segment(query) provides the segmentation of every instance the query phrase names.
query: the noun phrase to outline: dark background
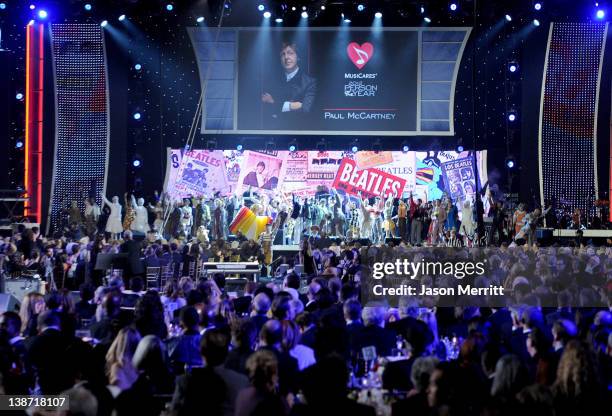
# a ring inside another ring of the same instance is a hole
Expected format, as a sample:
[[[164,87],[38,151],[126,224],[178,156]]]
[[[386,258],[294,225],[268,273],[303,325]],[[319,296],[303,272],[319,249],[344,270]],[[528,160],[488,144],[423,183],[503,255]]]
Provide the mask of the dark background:
[[[454,137],[426,136],[422,137],[332,136],[195,135],[194,147],[232,149],[241,144],[246,149],[287,148],[294,140],[299,149],[316,149],[323,140],[328,149],[347,149],[354,141],[362,149],[400,150],[405,143],[413,150],[432,150],[453,149],[457,146],[489,150],[489,178],[504,190],[520,193],[521,199],[530,202],[532,191],[538,187],[537,149],[540,93],[545,50],[550,21],[592,21],[594,14],[594,2],[585,0],[545,2],[541,12],[534,12],[532,1],[458,1],[459,11],[449,13],[447,1],[406,1],[381,2],[384,15],[382,22],[385,26],[420,26],[425,24],[419,9],[423,3],[432,26],[471,26],[473,30],[461,63],[455,93],[454,124],[456,133]],[[255,2],[233,2],[222,14],[220,1],[175,1],[172,13],[165,10],[166,1],[119,0],[91,1],[93,11],[85,12],[81,0],[49,0],[44,2],[51,22],[98,22],[106,18],[113,30],[106,30],[110,84],[111,136],[108,193],[121,195],[125,190],[133,190],[138,195],[149,196],[162,185],[165,171],[166,147],[182,148],[187,140],[200,92],[197,65],[185,27],[197,25],[195,18],[201,15],[209,27],[261,27],[262,18]],[[2,72],[3,81],[0,114],[9,119],[0,125],[0,148],[8,150],[1,160],[6,175],[4,182],[12,190],[23,185],[23,150],[14,145],[23,138],[23,101],[15,100],[15,93],[25,90],[25,26],[35,13],[29,9],[30,1],[6,0],[8,7],[0,11],[0,27],[2,31],[2,48],[10,51],[8,70]],[[598,164],[600,197],[607,197],[609,147],[611,40],[608,38],[602,73],[597,134],[598,138]],[[373,20],[372,13],[357,14],[354,2],[303,2],[312,6],[327,5],[325,12],[311,13],[309,26],[339,26],[341,11],[350,14],[353,27],[370,28]],[[44,175],[52,170],[53,128],[53,107],[52,72],[46,72]],[[299,9],[284,16],[283,28],[300,24]],[[518,122],[509,125],[506,112],[512,108],[519,112]],[[505,169],[504,162],[509,155],[517,159],[517,167],[511,170]],[[507,68],[510,61],[518,62],[519,72],[510,75]],[[276,14],[280,2],[263,2]],[[142,160],[141,168],[134,168],[131,163],[136,156]],[[117,15],[125,12],[129,18],[124,22],[117,22]],[[131,116],[137,109],[143,116],[136,122]],[[536,16],[542,22],[538,28],[531,23]],[[49,183],[44,183],[43,195],[49,195]],[[512,22],[504,21],[504,14],[512,14]],[[142,64],[141,72],[134,69],[134,63]],[[300,8],[301,2],[287,2]]]

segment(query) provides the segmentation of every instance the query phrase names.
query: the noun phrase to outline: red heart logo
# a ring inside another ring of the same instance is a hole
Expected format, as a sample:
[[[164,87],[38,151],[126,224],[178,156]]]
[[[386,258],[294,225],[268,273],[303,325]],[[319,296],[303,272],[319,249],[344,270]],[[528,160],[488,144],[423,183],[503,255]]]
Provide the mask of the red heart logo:
[[[368,42],[364,43],[361,45],[355,42],[351,42],[347,47],[347,53],[350,59],[353,63],[358,69],[362,69],[371,58],[373,56],[374,48],[372,44]]]

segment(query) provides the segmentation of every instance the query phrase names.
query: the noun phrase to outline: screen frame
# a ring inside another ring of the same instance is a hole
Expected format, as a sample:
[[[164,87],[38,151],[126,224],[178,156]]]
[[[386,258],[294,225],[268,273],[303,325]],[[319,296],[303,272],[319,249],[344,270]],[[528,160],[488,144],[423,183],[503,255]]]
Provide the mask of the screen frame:
[[[406,130],[394,131],[360,130],[268,130],[246,130],[237,128],[238,114],[239,68],[238,69],[239,35],[236,39],[234,70],[234,81],[233,116],[232,129],[218,129],[210,130],[205,128],[205,101],[202,106],[202,114],[198,116],[197,122],[201,123],[200,134],[217,135],[245,135],[264,136],[287,135],[317,135],[340,136],[455,136],[454,119],[454,111],[455,91],[458,74],[464,52],[473,28],[469,26],[454,26],[452,27],[397,27],[371,28],[369,30],[418,32],[417,92],[416,115],[416,130],[410,131]],[[421,125],[422,53],[422,34],[427,31],[466,31],[455,62],[451,82],[451,91],[449,103],[449,130],[444,131],[422,130]],[[339,31],[337,27],[266,27],[265,30],[276,31]],[[208,28],[212,31],[232,31],[237,33],[241,31],[257,31],[264,30],[260,27],[227,27],[225,28]],[[201,90],[205,81],[201,78],[202,70],[197,54],[196,58]],[[340,28],[347,31],[361,31],[368,30],[367,27]],[[201,27],[194,26],[187,28],[188,32],[205,29]],[[193,38],[190,36],[193,48]]]

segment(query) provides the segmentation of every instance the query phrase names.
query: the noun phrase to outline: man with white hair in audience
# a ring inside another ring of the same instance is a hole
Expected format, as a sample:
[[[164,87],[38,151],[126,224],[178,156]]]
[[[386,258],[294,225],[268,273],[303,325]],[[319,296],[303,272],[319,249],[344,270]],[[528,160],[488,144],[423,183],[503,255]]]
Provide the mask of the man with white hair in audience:
[[[350,349],[352,354],[359,356],[363,354],[363,348],[374,346],[376,350],[376,356],[381,357],[391,355],[391,351],[395,346],[396,338],[394,332],[388,329],[384,328],[384,320],[386,307],[378,304],[363,307],[362,318],[364,326],[354,337],[351,341]]]

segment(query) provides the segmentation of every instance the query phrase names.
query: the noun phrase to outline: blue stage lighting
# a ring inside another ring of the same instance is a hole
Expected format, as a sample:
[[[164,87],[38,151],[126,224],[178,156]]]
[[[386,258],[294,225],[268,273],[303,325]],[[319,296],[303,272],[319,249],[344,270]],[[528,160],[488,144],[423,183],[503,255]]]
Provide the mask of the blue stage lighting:
[[[351,23],[351,19],[347,18],[344,18],[344,22],[347,23]]]
[[[358,4],[357,6],[357,10],[360,12],[364,10],[365,8],[366,7],[362,4]]]
[[[281,18],[276,18],[275,21],[277,23],[282,23],[283,21],[283,19]]]
[[[456,149],[457,152],[460,153],[464,151],[464,147],[462,145],[458,145]]]
[[[376,12],[374,16],[375,16],[375,18],[379,19],[383,17],[381,16],[383,16],[381,12]]]
[[[402,147],[402,151],[405,153],[409,151],[409,146],[407,145],[403,145]]]
[[[17,93],[15,97],[18,100],[22,100],[24,97],[25,96],[21,93]]]
[[[140,120],[141,118],[141,114],[139,112],[135,112],[133,115],[134,120]]]
[[[457,9],[457,4],[455,3],[451,3],[449,7],[451,11],[456,11]]]
[[[267,19],[269,19],[271,17],[271,13],[268,11],[267,11],[263,13],[263,17]]]
[[[103,20],[100,25],[102,26],[100,27],[104,27],[108,25],[108,21],[107,20]]]
[[[141,160],[137,159],[134,159],[132,162],[133,167],[139,168],[142,164]]]
[[[204,22],[205,18],[202,16],[199,17],[195,20],[199,23],[200,23]]]
[[[23,148],[23,142],[21,141],[17,141],[15,145],[16,148],[19,149]]]
[[[134,69],[137,71],[140,71],[142,68],[141,64],[138,63],[134,65]]]
[[[424,21],[427,23],[431,23],[431,19],[428,17],[424,17]]]
[[[171,4],[167,4],[165,8],[166,8],[167,11],[172,11],[174,8],[175,7]]]
[[[508,14],[505,15],[505,20],[509,22],[512,21],[512,17]]]
[[[241,144],[237,144],[236,149],[238,151],[242,151],[243,149],[243,145]]]
[[[259,11],[264,11],[265,7],[263,4],[259,4],[257,8],[258,8]]]
[[[29,6],[30,10],[33,10],[37,7],[33,4],[30,4]]]
[[[534,19],[533,21],[533,25],[537,27],[540,26],[540,21],[538,19]]]
[[[359,149],[357,145],[353,145],[351,148],[351,152],[355,153],[358,152]]]
[[[505,161],[505,164],[508,169],[513,169],[516,165],[516,163],[513,157],[507,157]]]
[[[28,22],[28,26],[32,26],[35,22],[33,19]]]
[[[602,9],[598,9],[596,13],[597,20],[598,19],[603,19],[605,16],[605,11]]]
[[[508,68],[509,72],[514,73],[518,70],[518,64],[514,62],[511,62],[508,64]]]
[[[309,15],[308,14],[306,11],[304,11],[301,13],[301,17],[305,19],[307,19]]]
[[[119,16],[118,19],[120,21],[124,21],[126,19],[126,15],[123,14]]]
[[[92,5],[88,3],[84,5],[84,9],[87,11],[91,11],[92,9]]]
[[[290,145],[289,147],[289,151],[291,152],[295,152],[296,150],[296,146],[294,145]]]
[[[0,9],[2,10],[6,9],[7,6],[6,3],[0,3]]]
[[[542,3],[538,2],[537,2],[535,3],[534,4],[534,9],[538,11],[542,9]]]
[[[512,112],[509,112],[507,117],[508,119],[508,121],[512,122],[516,121],[517,117],[517,115],[514,111],[510,111]]]
[[[48,16],[48,12],[45,10],[42,10],[38,11],[38,17],[41,19],[46,19]]]

